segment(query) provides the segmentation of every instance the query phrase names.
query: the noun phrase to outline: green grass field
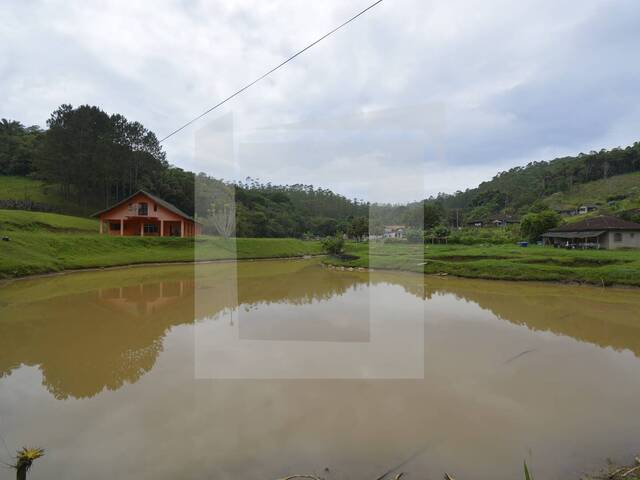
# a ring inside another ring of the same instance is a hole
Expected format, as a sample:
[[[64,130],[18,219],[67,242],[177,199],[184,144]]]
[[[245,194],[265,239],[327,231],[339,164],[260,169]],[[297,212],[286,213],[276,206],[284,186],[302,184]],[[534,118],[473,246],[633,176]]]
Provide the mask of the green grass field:
[[[10,237],[10,241],[0,241],[0,279],[75,269],[162,262],[176,262],[213,260],[290,257],[321,253],[320,242],[310,242],[294,239],[243,238],[226,240],[221,238],[203,236],[196,239],[168,237],[113,237],[98,234],[98,224],[95,220],[56,214],[6,210],[0,210],[0,235]]]
[[[180,262],[213,260],[290,257],[322,253],[320,243],[291,239],[253,238],[226,239],[204,236],[195,239],[168,237],[112,237],[98,234],[97,220],[56,214],[7,210],[0,210],[0,235],[10,237],[9,241],[0,241],[0,279],[75,269],[147,263]],[[470,278],[575,282],[602,285],[625,285],[640,286],[640,250],[598,251],[567,250],[533,246],[523,248],[512,245],[428,245],[371,243],[348,243],[346,252],[359,257],[351,261],[328,257],[323,261],[338,266],[401,270],[432,274],[447,274]]]
[[[445,274],[471,278],[510,280],[526,280],[586,283],[600,285],[625,285],[640,286],[640,250],[620,250],[616,251],[598,250],[567,250],[548,247],[532,246],[524,248],[513,245],[468,246],[456,245],[423,245],[377,243],[367,244],[347,243],[346,253],[360,257],[353,260],[341,260],[334,257],[327,257],[324,262],[337,266],[403,270],[431,274]]]
[[[47,185],[41,181],[32,179],[27,177],[0,175],[0,200],[30,201],[47,205],[59,211],[74,214],[88,214],[95,210],[91,205],[84,208],[73,202],[65,199],[59,194],[57,188],[51,185]]]
[[[620,210],[640,207],[640,173],[632,173],[628,174],[615,176],[605,179],[577,185],[568,192],[558,192],[544,199],[544,203],[552,208],[562,208],[577,207],[584,204],[593,203],[606,207],[608,198],[612,196],[622,195],[628,197],[617,202],[613,209],[620,209]]]
[[[20,232],[24,231],[39,232],[45,231],[61,233],[63,232],[72,233],[97,233],[99,229],[99,224],[97,220],[87,218],[49,213],[25,211],[21,210],[0,210],[0,231],[4,234],[11,232]]]

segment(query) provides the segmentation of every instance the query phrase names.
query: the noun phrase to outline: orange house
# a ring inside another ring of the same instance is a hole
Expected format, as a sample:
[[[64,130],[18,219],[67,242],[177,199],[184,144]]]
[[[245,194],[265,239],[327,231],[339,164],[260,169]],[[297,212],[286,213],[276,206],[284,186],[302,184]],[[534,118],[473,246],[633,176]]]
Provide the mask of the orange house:
[[[139,191],[112,206],[93,215],[100,218],[100,233],[118,236],[168,236],[191,237],[201,233],[202,226],[196,220],[173,205],[143,190]]]

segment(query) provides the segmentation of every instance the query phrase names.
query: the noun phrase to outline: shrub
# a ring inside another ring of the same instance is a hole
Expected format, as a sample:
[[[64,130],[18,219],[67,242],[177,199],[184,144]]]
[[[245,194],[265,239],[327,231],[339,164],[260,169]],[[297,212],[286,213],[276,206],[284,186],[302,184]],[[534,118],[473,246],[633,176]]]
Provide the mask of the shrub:
[[[406,230],[406,238],[409,243],[422,243],[424,240],[424,233],[421,229],[411,228]]]
[[[448,243],[468,245],[479,244],[511,244],[521,239],[518,226],[510,226],[505,228],[467,228],[452,231],[448,238]]]
[[[384,244],[406,244],[407,242],[408,241],[404,238],[385,238],[384,240]]]
[[[550,210],[546,210],[539,213],[530,213],[524,216],[521,223],[521,233],[530,241],[534,242],[540,238],[542,234],[558,225],[560,221],[560,216],[556,213]]]
[[[338,255],[342,253],[344,249],[344,239],[340,233],[333,237],[328,237],[322,240],[321,244],[324,251],[329,254],[334,255]]]

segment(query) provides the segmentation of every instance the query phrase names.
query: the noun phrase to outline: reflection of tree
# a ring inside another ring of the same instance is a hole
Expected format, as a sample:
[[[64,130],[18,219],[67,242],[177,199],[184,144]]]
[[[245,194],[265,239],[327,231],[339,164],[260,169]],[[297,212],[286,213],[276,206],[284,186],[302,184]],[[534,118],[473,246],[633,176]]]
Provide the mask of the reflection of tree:
[[[94,396],[104,389],[115,390],[127,383],[134,383],[144,374],[152,369],[163,347],[163,339],[170,328],[183,324],[191,324],[195,317],[195,288],[206,289],[204,294],[198,296],[198,317],[212,317],[225,309],[236,308],[234,297],[224,293],[235,286],[230,284],[229,274],[236,264],[221,264],[204,267],[205,275],[195,281],[193,267],[171,268],[166,277],[159,268],[151,276],[148,269],[102,273],[106,287],[85,289],[81,282],[59,295],[55,295],[56,282],[52,283],[48,290],[40,292],[42,298],[8,304],[0,309],[0,376],[6,376],[21,365],[38,365],[42,372],[44,384],[55,397],[61,399],[71,396],[78,398]],[[303,262],[254,262],[238,264],[238,295],[241,305],[280,302],[304,304],[342,294],[356,283],[367,282],[364,275],[332,275],[315,265],[310,268]],[[8,290],[3,292],[0,304],[12,295]]]
[[[475,303],[482,308],[490,311],[499,318],[538,331],[547,331],[604,347],[612,347],[617,350],[628,349],[640,358],[640,297],[633,291],[600,290],[590,287],[575,287],[556,285],[485,281],[455,279],[435,280],[431,277],[425,277],[424,286],[405,285],[405,290],[424,299],[430,299],[433,295],[450,294],[459,299]]]
[[[187,296],[179,298],[172,304],[165,304],[163,309],[138,309],[153,301],[134,296],[131,291],[124,290],[124,297],[116,301],[128,300],[137,307],[129,310],[118,307],[115,299],[100,298],[99,292],[59,297],[20,306],[20,311],[15,311],[10,307],[2,314],[9,318],[20,318],[20,321],[0,324],[0,347],[2,351],[0,367],[0,375],[4,375],[21,364],[39,365],[43,375],[43,382],[56,398],[77,397],[90,397],[104,389],[114,390],[120,388],[124,383],[137,381],[141,375],[152,368],[162,348],[162,338],[169,327],[188,321],[193,311],[193,303]]]
[[[256,308],[262,304],[285,303],[300,305],[326,300],[370,283],[400,285],[408,292],[426,300],[439,295],[448,295],[474,303],[503,319],[533,330],[548,331],[604,347],[630,350],[640,357],[640,299],[635,292],[607,291],[600,296],[595,289],[451,279],[437,281],[432,278],[383,272],[367,273],[329,271],[309,262],[242,262],[198,267],[195,271],[192,266],[137,269],[78,275],[4,286],[0,296],[0,376],[8,375],[21,365],[38,365],[42,373],[44,383],[56,398],[91,397],[104,389],[115,390],[127,383],[134,383],[153,367],[163,347],[164,337],[171,328],[236,308],[236,297],[241,308]],[[228,293],[237,288],[237,297]]]

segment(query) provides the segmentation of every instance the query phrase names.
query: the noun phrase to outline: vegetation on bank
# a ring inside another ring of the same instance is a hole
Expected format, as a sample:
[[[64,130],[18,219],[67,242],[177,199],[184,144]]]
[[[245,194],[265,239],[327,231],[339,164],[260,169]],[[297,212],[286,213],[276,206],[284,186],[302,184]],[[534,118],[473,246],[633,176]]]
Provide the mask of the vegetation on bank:
[[[326,264],[343,267],[401,270],[436,275],[452,275],[469,278],[566,282],[586,283],[600,285],[621,285],[640,286],[640,250],[569,250],[538,246],[520,247],[513,245],[441,245],[373,242],[368,244],[347,242],[343,256],[329,256],[323,260]]]
[[[89,209],[71,201],[65,199],[60,195],[57,187],[53,185],[49,185],[42,181],[22,176],[8,176],[0,175],[0,208],[13,208],[23,210],[27,210],[48,211],[56,213],[64,213],[76,215],[92,213],[93,210]]]
[[[207,236],[197,238],[157,237],[114,237],[98,234],[98,223],[94,220],[48,213],[12,211],[0,210],[0,235],[9,239],[0,243],[0,278],[7,278],[77,269],[148,263],[241,259],[293,257],[321,253],[320,242],[294,239],[252,238],[225,239]]]

